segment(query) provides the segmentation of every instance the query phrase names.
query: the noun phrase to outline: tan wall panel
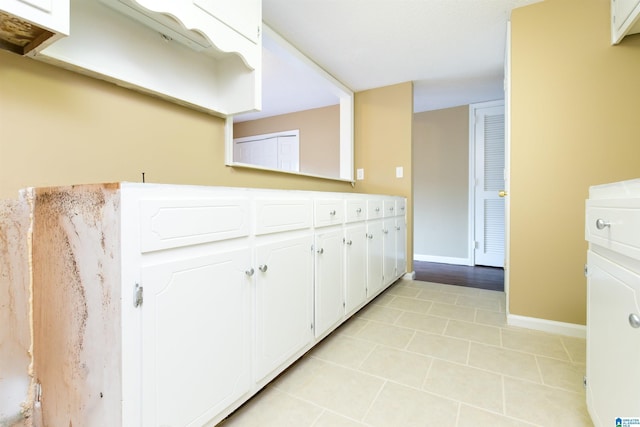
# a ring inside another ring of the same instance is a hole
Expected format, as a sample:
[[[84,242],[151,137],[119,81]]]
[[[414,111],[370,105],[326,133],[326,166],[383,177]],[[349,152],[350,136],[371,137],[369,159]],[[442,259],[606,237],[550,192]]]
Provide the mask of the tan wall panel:
[[[413,205],[412,182],[412,148],[413,84],[409,82],[391,86],[355,93],[355,167],[364,169],[365,180],[357,181],[355,187],[358,192],[400,195],[407,198],[407,271],[413,271]],[[396,169],[399,165],[404,168],[404,178],[396,178]]]
[[[234,138],[299,129],[300,133],[300,172],[331,177],[340,177],[340,109],[339,105],[331,106],[243,122],[234,124]]]
[[[584,207],[590,185],[639,177],[640,131],[637,102],[640,96],[640,36],[629,37],[618,46],[610,45],[609,2],[605,0],[548,0],[512,11],[512,102],[511,185],[510,309],[512,314],[584,325],[586,318],[586,280],[583,274],[587,245],[584,239]]]
[[[49,186],[118,181],[140,182],[144,171],[147,182],[336,191],[354,191],[349,183],[277,173],[228,167],[224,165],[224,120],[110,84],[12,54],[0,50],[0,198],[16,198],[18,189],[33,186]]]
[[[468,246],[469,156],[469,106],[460,106],[440,110],[423,112],[414,114],[413,132],[414,182],[414,212],[415,216],[414,253],[422,255],[465,259],[469,257]]]

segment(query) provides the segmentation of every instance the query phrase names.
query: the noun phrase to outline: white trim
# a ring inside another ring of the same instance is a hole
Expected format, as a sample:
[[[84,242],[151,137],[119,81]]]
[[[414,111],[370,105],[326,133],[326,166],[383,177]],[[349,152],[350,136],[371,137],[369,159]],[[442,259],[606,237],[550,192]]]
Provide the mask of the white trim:
[[[416,275],[415,271],[405,273],[402,277],[402,279],[409,280],[415,280]]]
[[[506,312],[509,313],[510,303],[510,250],[511,246],[510,241],[510,208],[511,208],[509,195],[511,192],[510,188],[511,154],[511,23],[507,20],[507,33],[505,51],[505,79],[504,83],[505,101],[505,190],[508,194],[505,198],[505,245],[504,286],[504,290],[506,297]]]
[[[468,168],[469,172],[468,203],[468,253],[469,265],[475,265],[475,260],[475,189],[476,185],[475,170],[475,116],[476,108],[473,104],[469,104],[469,164]]]
[[[580,338],[586,339],[586,326],[582,325],[561,322],[544,319],[508,314],[507,317],[507,324],[511,326],[521,327],[546,332]]]
[[[441,263],[448,264],[465,265],[469,266],[473,265],[471,259],[467,258],[448,257],[429,255],[414,254],[414,260],[421,261]]]

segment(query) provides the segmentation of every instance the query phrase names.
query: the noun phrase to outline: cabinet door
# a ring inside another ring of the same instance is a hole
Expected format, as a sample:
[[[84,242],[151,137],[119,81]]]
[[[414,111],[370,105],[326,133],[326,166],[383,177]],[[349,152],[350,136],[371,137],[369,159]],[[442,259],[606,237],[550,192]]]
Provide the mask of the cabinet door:
[[[384,247],[383,252],[384,256],[383,267],[383,286],[389,285],[396,277],[396,261],[397,257],[396,240],[396,222],[394,217],[383,221],[383,237]]]
[[[406,225],[404,217],[397,217],[395,226],[396,242],[396,275],[400,276],[406,273],[407,262],[406,249]]]
[[[367,265],[366,250],[367,246],[366,229],[365,224],[349,227],[345,231],[345,261],[344,265],[345,271],[345,310],[348,314],[363,303],[366,299],[366,277]]]
[[[255,276],[256,312],[255,326],[256,334],[255,362],[257,381],[261,380],[280,367],[313,339],[312,323],[313,319],[313,296],[312,251],[313,237],[310,233],[302,237],[289,238],[256,244],[255,256],[257,268]]]
[[[640,382],[640,364],[637,359],[640,352],[640,328],[635,328],[630,325],[629,317],[632,313],[640,317],[640,276],[629,271],[590,251],[588,255],[587,344],[587,404],[589,412],[596,426],[612,425],[616,417],[637,416],[640,405],[640,396],[637,392],[637,386]]]
[[[382,221],[372,221],[367,224],[367,297],[370,298],[379,292],[383,286],[383,252],[384,248],[383,241],[383,225]]]
[[[250,266],[249,248],[225,253],[209,254],[142,267],[141,274],[144,298],[142,308],[142,414],[144,426],[173,426],[202,425],[247,392],[250,387],[250,278],[245,272]]]
[[[345,308],[343,278],[343,232],[341,228],[316,234],[315,253],[315,323],[314,328],[316,337],[321,336],[344,317]]]

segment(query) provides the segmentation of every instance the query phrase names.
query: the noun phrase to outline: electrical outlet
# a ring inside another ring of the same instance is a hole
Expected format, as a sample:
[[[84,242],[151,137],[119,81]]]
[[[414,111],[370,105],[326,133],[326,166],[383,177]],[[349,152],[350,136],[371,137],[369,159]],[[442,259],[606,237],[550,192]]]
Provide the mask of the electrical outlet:
[[[363,180],[364,178],[364,169],[357,169],[357,180]]]
[[[403,178],[403,167],[396,167],[396,178]]]

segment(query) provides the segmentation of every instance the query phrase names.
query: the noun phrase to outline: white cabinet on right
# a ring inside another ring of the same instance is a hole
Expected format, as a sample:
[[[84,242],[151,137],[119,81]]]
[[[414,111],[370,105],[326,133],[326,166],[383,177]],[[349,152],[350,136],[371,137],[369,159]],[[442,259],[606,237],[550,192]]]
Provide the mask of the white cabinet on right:
[[[640,179],[592,187],[586,206],[586,240],[590,243],[587,258],[587,341],[586,394],[588,411],[596,427],[619,425],[615,420],[621,417],[621,425],[626,425],[623,417],[640,417],[640,395],[637,391],[637,386],[640,382],[640,270]]]

